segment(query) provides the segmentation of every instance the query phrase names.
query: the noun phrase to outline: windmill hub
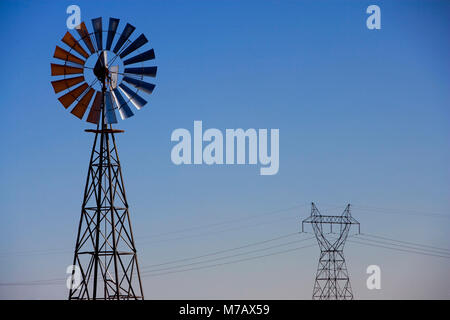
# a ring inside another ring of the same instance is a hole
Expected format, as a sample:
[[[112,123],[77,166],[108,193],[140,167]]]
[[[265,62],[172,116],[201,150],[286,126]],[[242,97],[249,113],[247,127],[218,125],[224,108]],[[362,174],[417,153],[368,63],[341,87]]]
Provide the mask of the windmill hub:
[[[109,78],[109,73],[107,65],[107,56],[106,51],[102,51],[98,58],[94,68],[93,71],[98,80],[99,80],[103,83],[105,79]]]

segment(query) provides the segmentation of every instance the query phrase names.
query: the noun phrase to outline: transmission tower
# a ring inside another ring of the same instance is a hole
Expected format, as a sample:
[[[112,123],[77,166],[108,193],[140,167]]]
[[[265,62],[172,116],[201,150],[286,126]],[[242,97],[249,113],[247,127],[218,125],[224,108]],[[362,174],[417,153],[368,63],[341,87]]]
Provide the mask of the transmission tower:
[[[81,38],[76,40],[69,30],[62,39],[69,51],[56,46],[54,58],[64,61],[64,64],[51,64],[52,76],[63,77],[51,82],[55,92],[67,91],[59,100],[66,109],[73,105],[72,114],[81,119],[89,111],[86,121],[96,125],[96,129],[87,129],[86,132],[95,133],[85,187],[74,255],[69,299],[135,300],[144,298],[138,263],[136,247],[131,226],[129,210],[115,138],[115,134],[124,131],[112,128],[112,124],[117,123],[116,111],[123,120],[134,115],[129,105],[140,109],[148,102],[137,93],[141,91],[151,94],[156,85],[143,81],[144,76],[156,77],[157,66],[144,66],[144,62],[154,59],[154,51],[151,49],[123,60],[127,56],[136,51],[148,42],[143,33],[132,41],[128,40],[136,27],[126,23],[122,33],[117,32],[120,19],[110,18],[108,30],[103,32],[101,17],[91,20],[94,32],[90,33],[83,22],[75,29]],[[106,33],[107,39],[105,47],[103,41],[103,33]],[[139,63],[139,67],[123,67]],[[114,47],[112,47],[116,33],[118,36]],[[91,76],[90,86],[85,82]],[[135,92],[125,82],[137,89]],[[114,56],[108,61],[108,53]],[[75,90],[70,88],[81,83]],[[94,60],[95,66],[88,66]],[[76,280],[78,272],[80,280]]]
[[[304,232],[304,224],[311,224],[317,240],[320,250],[320,254],[313,292],[312,300],[349,300],[353,299],[353,295],[348,272],[343,251],[348,234],[352,225],[358,225],[358,234],[360,230],[360,223],[352,217],[350,211],[350,204],[348,204],[343,212],[341,216],[336,216],[322,215],[313,202],[311,208],[311,215],[302,222],[302,232]]]

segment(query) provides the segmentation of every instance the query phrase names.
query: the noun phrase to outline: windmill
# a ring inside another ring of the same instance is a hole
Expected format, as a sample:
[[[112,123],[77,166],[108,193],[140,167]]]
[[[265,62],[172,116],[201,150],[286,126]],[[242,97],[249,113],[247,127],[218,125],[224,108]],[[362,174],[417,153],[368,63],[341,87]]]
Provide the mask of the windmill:
[[[70,287],[69,300],[110,299],[144,299],[137,257],[120,162],[114,134],[124,132],[111,126],[117,122],[117,111],[122,121],[134,115],[131,106],[139,110],[148,102],[139,93],[151,94],[155,85],[146,81],[145,77],[156,77],[157,66],[145,66],[156,57],[153,49],[144,50],[148,41],[144,34],[133,37],[135,27],[127,23],[122,32],[118,32],[120,20],[115,18],[109,18],[108,30],[103,31],[102,18],[92,19],[93,32],[89,32],[83,21],[75,30],[77,35],[67,31],[62,40],[64,47],[56,46],[53,57],[59,61],[51,64],[51,75],[57,77],[51,83],[56,94],[61,94],[58,99],[62,105],[78,118],[96,125],[95,129],[84,130],[94,134],[94,139],[85,187],[73,261],[72,281],[74,284],[76,270],[80,272],[81,278],[78,284]]]

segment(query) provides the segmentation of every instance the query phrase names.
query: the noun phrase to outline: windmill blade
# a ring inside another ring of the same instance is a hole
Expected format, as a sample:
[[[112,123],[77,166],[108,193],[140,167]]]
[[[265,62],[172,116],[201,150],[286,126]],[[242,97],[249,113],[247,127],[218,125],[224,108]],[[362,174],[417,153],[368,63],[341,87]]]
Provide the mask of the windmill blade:
[[[144,52],[128,59],[123,62],[124,65],[127,65],[145,61],[152,60],[155,58],[154,49],[150,49],[150,50]]]
[[[147,102],[147,101],[138,95],[138,94],[128,87],[122,83],[118,86],[125,95],[132,103],[138,110],[142,108]]]
[[[101,113],[102,96],[102,92],[96,91],[96,94],[92,105],[86,121],[90,123],[97,124],[99,121]]]
[[[109,21],[108,33],[107,38],[106,46],[106,50],[110,50],[111,46],[117,30],[120,20],[116,18],[110,18]]]
[[[61,103],[66,109],[88,88],[88,83],[83,83],[83,84],[74,89],[75,90],[70,91],[59,98],[58,99]]]
[[[119,66],[115,65],[117,66],[112,66],[109,68],[110,78],[110,85],[112,89],[116,88],[117,86],[118,78]]]
[[[55,50],[54,55],[53,57],[64,61],[68,61],[84,66],[85,62],[85,61],[79,58],[74,55],[63,49],[58,46],[56,46]]]
[[[98,51],[99,50],[103,50],[102,41],[102,18],[100,17],[98,18],[92,19],[92,25],[94,30],[96,41]]]
[[[95,52],[95,49],[93,45],[88,31],[86,26],[84,22],[82,22],[76,29],[81,38],[89,50],[92,54]]]
[[[155,66],[151,66],[153,67],[145,67],[129,68],[125,68],[124,71],[125,74],[134,74],[146,76],[155,77],[157,72],[157,67]]]
[[[76,76],[78,77],[63,79],[51,82],[51,83],[54,89],[55,93],[58,93],[75,85],[85,80],[83,76]]]
[[[133,78],[128,77],[124,77],[123,80],[124,81],[145,92],[151,94],[153,90],[155,87],[155,85],[150,83],[144,82],[144,81]]]
[[[114,108],[113,101],[111,96],[111,92],[105,92],[105,96],[106,114],[106,123],[109,124],[117,123],[118,122],[116,116]]]
[[[61,75],[78,74],[82,74],[83,72],[83,68],[75,67],[73,67],[65,65],[53,64],[52,62],[51,67],[51,75],[54,76]]]
[[[87,59],[89,56],[89,55],[83,48],[75,39],[68,30],[62,39],[62,43],[63,42],[67,45],[72,49],[73,49],[85,58]]]
[[[124,30],[120,36],[113,50],[113,52],[117,54],[117,53],[126,41],[134,31],[135,29],[135,27],[128,23],[127,24],[124,29]]]
[[[90,89],[79,101],[75,106],[71,112],[74,115],[80,119],[82,119],[88,107],[93,95],[95,91],[94,89],[90,88]]]
[[[124,120],[134,115],[134,114],[121,94],[117,88],[113,89],[112,93],[118,106],[120,115],[122,119],[123,120]]]
[[[142,34],[132,42],[129,46],[125,48],[119,56],[123,59],[126,56],[141,47],[148,42],[148,39],[144,36],[146,35]]]

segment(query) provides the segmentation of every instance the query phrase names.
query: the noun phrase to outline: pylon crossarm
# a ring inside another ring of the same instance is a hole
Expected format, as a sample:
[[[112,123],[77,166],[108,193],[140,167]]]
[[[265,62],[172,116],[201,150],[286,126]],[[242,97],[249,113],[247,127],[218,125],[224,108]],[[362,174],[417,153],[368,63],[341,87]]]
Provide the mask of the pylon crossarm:
[[[357,220],[350,216],[351,217],[341,216],[326,216],[322,215],[320,216],[311,216],[304,220],[303,219],[303,223],[314,223],[333,224],[360,224]]]

